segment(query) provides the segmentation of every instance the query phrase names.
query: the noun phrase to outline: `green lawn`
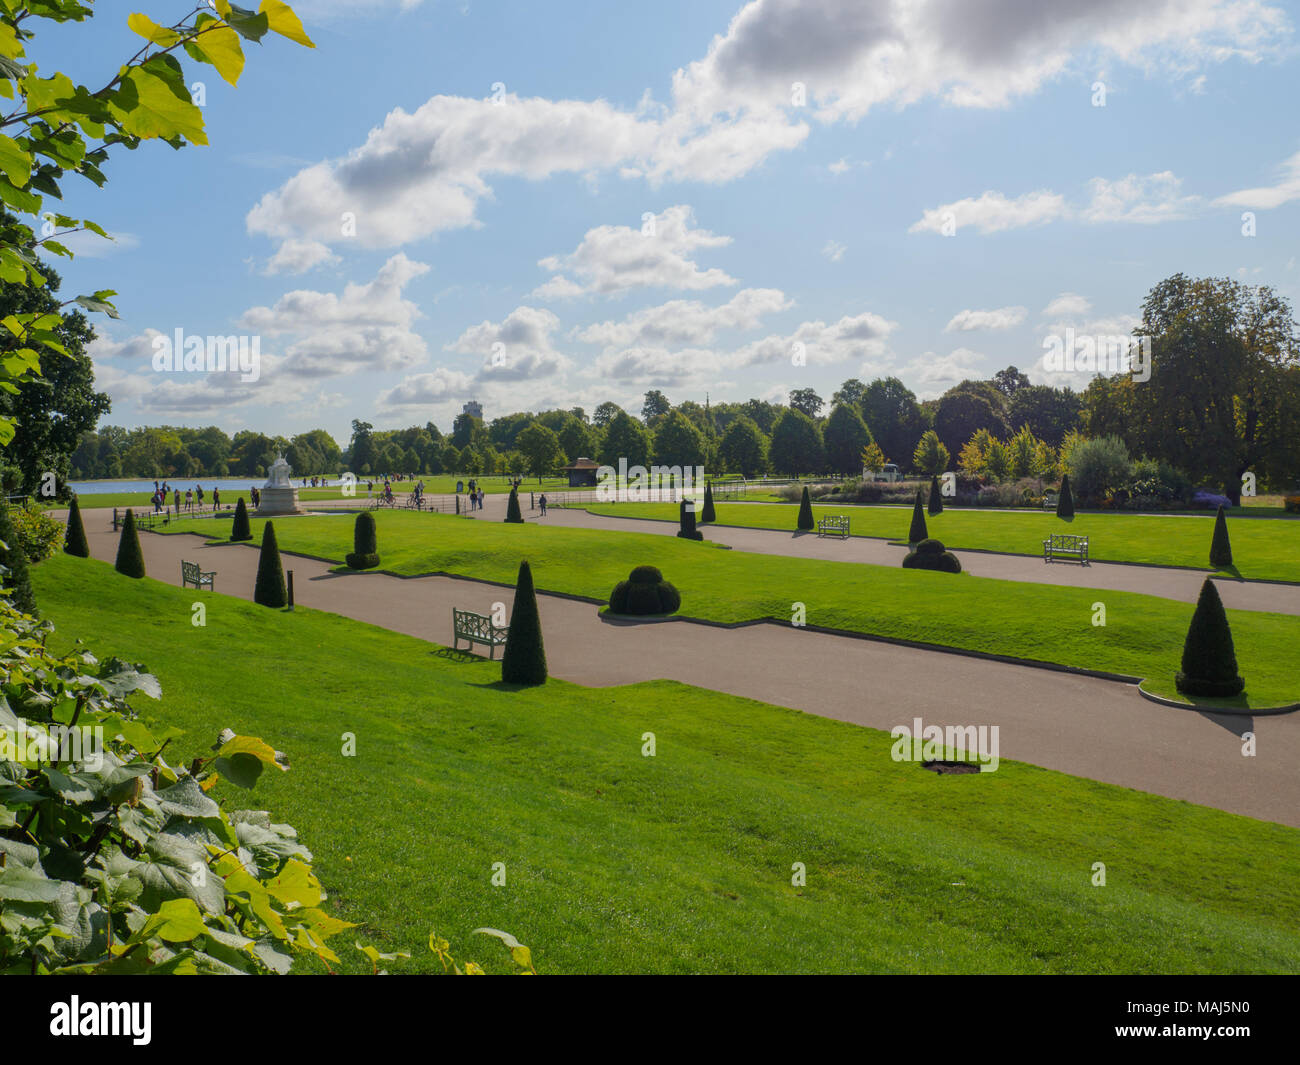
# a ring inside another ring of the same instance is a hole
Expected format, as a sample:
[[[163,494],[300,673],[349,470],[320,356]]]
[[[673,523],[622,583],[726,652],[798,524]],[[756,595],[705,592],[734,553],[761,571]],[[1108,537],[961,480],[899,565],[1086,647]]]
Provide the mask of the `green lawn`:
[[[121,577],[106,563],[58,555],[32,572],[39,603],[56,625],[59,650],[81,636],[96,653],[144,662],[163,682],[163,704],[140,700],[144,711],[188,730],[167,754],[174,763],[203,752],[223,726],[265,738],[291,757],[289,774],[265,774],[252,794],[219,784],[232,803],[268,810],[299,828],[340,916],[363,926],[340,936],[339,951],[359,970],[353,939],[414,954],[394,971],[432,971],[438,966],[425,945],[430,928],[450,938],[457,953],[502,971],[500,945],[469,933],[483,925],[509,930],[530,946],[542,972],[1294,972],[1300,969],[1300,831],[1004,760],[995,774],[941,777],[891,759],[888,734],[667,682],[594,690],[558,682],[516,692],[498,685],[499,665],[460,659],[427,643],[306,608],[288,614],[209,594],[206,628],[191,626],[193,591]],[[339,756],[343,732],[356,734],[357,757]],[[790,885],[794,862],[806,863],[807,887]],[[506,887],[489,884],[494,862],[506,863]],[[645,731],[656,733],[657,756],[640,755]],[[1091,886],[1094,862],[1105,862],[1107,887]]]
[[[1201,568],[1213,573],[1208,559],[1214,516],[1080,513],[1068,524],[1050,511],[997,511],[948,508],[936,516],[926,515],[928,531],[952,550],[973,549],[1042,556],[1041,540],[1054,531],[1090,536],[1089,554],[1096,560]],[[1300,521],[1289,519],[1242,518],[1228,523],[1237,575],[1249,579],[1300,581]],[[911,507],[813,504],[814,515],[848,514],[851,534],[906,542],[911,519]],[[797,506],[720,502],[716,504],[717,524],[795,531]],[[618,517],[678,520],[677,504],[620,503],[585,506],[591,513]]]
[[[657,565],[682,594],[684,615],[725,622],[772,618],[790,621],[794,602],[804,603],[809,624],[1145,677],[1151,691],[1172,695],[1192,606],[1152,596],[944,574],[898,568],[754,554],[660,535],[466,519],[452,516],[387,512],[376,515],[382,568],[401,574],[445,572],[514,584],[521,557],[530,560],[537,588],[604,599],[636,564]],[[1249,687],[1233,704],[1261,708],[1300,701],[1300,681],[1291,665],[1300,636],[1300,617],[1230,610],[1238,658]],[[352,548],[352,521],[344,517],[300,517],[274,520],[279,547],[340,562]],[[170,531],[214,535],[211,521],[173,523]],[[1092,626],[1094,602],[1106,603],[1107,626]],[[253,521],[254,541],[260,543],[261,521]]]

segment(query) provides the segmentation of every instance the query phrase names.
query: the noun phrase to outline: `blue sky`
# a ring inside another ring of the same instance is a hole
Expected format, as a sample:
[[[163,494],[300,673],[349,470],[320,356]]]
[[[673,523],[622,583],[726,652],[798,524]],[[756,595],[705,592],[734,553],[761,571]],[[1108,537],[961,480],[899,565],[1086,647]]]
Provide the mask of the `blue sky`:
[[[97,318],[96,377],[114,401],[109,424],[210,424],[290,435],[319,425],[345,443],[354,416],[386,428],[433,421],[446,430],[466,399],[478,398],[486,415],[615,401],[636,412],[648,387],[674,400],[773,398],[810,386],[827,398],[845,378],[897,374],[923,398],[1014,363],[1040,383],[1084,385],[1087,378],[1043,369],[1044,338],[1071,325],[1078,333],[1127,333],[1150,286],[1172,273],[1239,277],[1299,298],[1300,132],[1289,113],[1298,94],[1296,7],[1264,0],[1083,0],[1067,5],[995,0],[570,3],[300,0],[295,6],[317,46],[311,51],[273,37],[254,47],[237,90],[193,63],[188,80],[204,82],[210,147],[175,151],[155,143],[112,157],[106,189],[75,188],[65,206],[120,235],[112,251],[89,240],[63,272],[65,294],[113,287],[122,319]],[[47,31],[35,58],[96,87],[139,42],[124,25],[132,5],[101,3],[91,24]],[[190,335],[258,335],[261,378],[155,372],[152,339],[179,329]],[[138,6],[160,23],[184,15],[184,5],[148,0]],[[1255,237],[1242,236],[1242,212],[1255,213]]]

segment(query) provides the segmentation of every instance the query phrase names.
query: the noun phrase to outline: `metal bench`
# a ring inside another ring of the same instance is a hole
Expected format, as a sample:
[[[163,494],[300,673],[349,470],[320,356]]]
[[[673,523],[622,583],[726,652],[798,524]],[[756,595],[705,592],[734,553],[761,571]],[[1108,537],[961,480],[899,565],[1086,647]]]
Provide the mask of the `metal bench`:
[[[1060,559],[1077,561],[1084,565],[1089,564],[1089,537],[1071,534],[1054,534],[1043,541],[1044,561],[1051,562]]]
[[[819,537],[830,536],[837,536],[843,539],[850,535],[849,530],[850,521],[847,515],[835,515],[819,518],[817,525],[817,533]]]
[[[1057,493],[1048,491],[1044,495],[1042,503],[1042,508],[1055,510],[1059,502],[1059,497]]]
[[[185,561],[181,562],[183,588],[191,584],[197,589],[206,587],[215,592],[214,583],[216,571],[202,571],[198,564]]]
[[[490,617],[453,608],[454,650],[458,650],[459,639],[467,639],[471,651],[475,643],[481,643],[490,647],[490,658],[494,658],[496,646],[504,646],[508,635],[508,626],[495,626]]]

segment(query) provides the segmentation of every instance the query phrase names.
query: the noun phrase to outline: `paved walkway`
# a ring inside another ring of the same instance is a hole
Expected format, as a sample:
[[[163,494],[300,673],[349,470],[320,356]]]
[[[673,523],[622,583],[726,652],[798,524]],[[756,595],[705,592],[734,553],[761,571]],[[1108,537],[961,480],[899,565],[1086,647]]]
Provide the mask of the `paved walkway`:
[[[1255,718],[1205,714],[1154,705],[1127,684],[764,623],[732,629],[681,621],[647,624],[601,621],[593,604],[541,594],[539,604],[552,676],[593,687],[665,678],[885,730],[920,717],[926,725],[999,725],[1001,757],[1300,827],[1300,714]],[[402,579],[379,573],[335,575],[326,563],[285,554],[285,566],[295,571],[296,602],[447,646],[452,645],[451,606],[489,613],[498,600],[511,607],[513,590],[464,579],[437,577]],[[251,600],[259,552],[248,545],[207,546],[194,535],[140,535],[149,573],[178,586],[182,557],[216,571],[219,592]],[[87,521],[91,553],[105,561],[115,557],[117,538],[104,521]],[[1242,757],[1239,734],[1250,729],[1258,735],[1256,757]],[[900,765],[899,772],[920,772],[919,767]]]
[[[977,576],[1037,583],[1141,593],[1195,604],[1207,573],[1187,569],[1094,562],[1085,567],[1074,563],[1046,563],[1035,557],[954,549],[965,571]],[[707,540],[749,552],[900,567],[908,548],[879,539],[854,536],[845,540],[819,537],[815,534],[711,525],[700,526]],[[1221,579],[1215,581],[1226,608],[1300,615],[1300,586]],[[550,508],[545,518],[527,508],[528,496],[523,497],[525,519],[558,525],[676,535],[677,523],[593,514],[584,510]],[[496,502],[489,495],[483,517],[501,519],[505,513],[505,501]]]

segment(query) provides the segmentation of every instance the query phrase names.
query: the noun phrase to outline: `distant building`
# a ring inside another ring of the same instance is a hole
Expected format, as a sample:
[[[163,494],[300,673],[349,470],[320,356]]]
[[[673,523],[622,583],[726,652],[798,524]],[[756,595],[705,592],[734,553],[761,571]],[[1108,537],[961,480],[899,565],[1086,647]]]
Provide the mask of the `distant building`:
[[[569,487],[577,488],[582,487],[597,487],[597,472],[601,468],[600,464],[586,457],[579,457],[570,465],[561,468],[561,472],[568,473]]]
[[[477,419],[482,420],[483,416],[481,404],[475,400],[471,400],[464,404],[462,413],[467,414]]]

